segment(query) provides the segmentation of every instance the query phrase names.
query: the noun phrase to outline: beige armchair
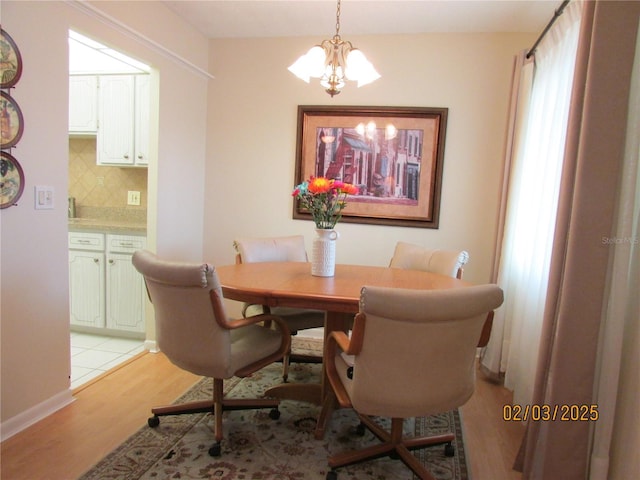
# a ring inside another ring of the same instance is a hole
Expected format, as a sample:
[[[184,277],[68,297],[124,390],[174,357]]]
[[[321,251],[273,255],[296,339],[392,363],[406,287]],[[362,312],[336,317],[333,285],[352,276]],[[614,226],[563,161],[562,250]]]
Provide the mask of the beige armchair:
[[[194,374],[213,378],[213,398],[181,405],[172,405],[153,408],[148,423],[150,427],[158,427],[160,416],[203,412],[213,412],[215,419],[215,443],[209,450],[210,456],[219,456],[221,452],[220,443],[223,437],[222,415],[225,410],[272,408],[271,418],[279,418],[278,399],[226,399],[223,394],[223,380],[234,376],[245,377],[270,364],[281,359],[290,349],[290,334],[286,325],[280,318],[272,315],[257,316],[247,319],[232,320],[228,318],[224,308],[221,288],[214,267],[208,264],[183,263],[166,261],[147,251],[136,251],[133,256],[133,265],[144,277],[149,297],[154,306],[157,342],[160,349],[175,365]],[[257,324],[266,320],[272,322],[278,329],[267,328]]]
[[[236,263],[281,262],[308,262],[303,235],[292,236],[257,238],[244,238],[235,240],[234,245],[237,251]],[[284,307],[271,307],[264,305],[256,305],[244,304],[243,315],[247,317],[268,313],[282,317],[293,336],[301,330],[324,327],[324,311]],[[293,355],[290,351],[283,360],[283,380],[287,382],[290,361],[318,363],[322,361],[322,357],[304,356]]]
[[[460,251],[436,249],[428,249],[421,246],[411,244],[404,242],[397,242],[393,256],[390,263],[390,267],[428,271],[445,275],[460,279],[462,278],[464,265],[469,261],[469,253],[465,251]]]
[[[362,450],[342,453],[329,458],[328,463],[332,470],[327,475],[327,479],[337,479],[336,468],[384,456],[399,458],[421,479],[433,478],[409,451],[415,449],[445,444],[445,455],[454,455],[453,434],[416,438],[404,438],[402,430],[404,418],[428,416],[461,407],[471,396],[475,386],[475,365],[476,347],[488,312],[500,306],[503,300],[503,291],[497,285],[481,285],[453,289],[428,291],[374,287],[363,287],[361,294],[360,311],[355,319],[351,339],[343,332],[332,332],[325,346],[326,369],[332,392],[326,402],[338,402],[342,408],[354,408],[363,424],[382,442]],[[372,416],[391,418],[390,432],[386,431],[370,418]],[[345,362],[342,352],[352,357],[353,365]]]

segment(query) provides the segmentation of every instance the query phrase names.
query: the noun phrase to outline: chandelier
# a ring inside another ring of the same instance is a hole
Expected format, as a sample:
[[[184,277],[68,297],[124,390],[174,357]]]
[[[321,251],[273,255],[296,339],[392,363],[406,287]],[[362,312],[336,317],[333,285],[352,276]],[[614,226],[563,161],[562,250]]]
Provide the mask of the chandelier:
[[[340,93],[340,89],[345,86],[345,79],[358,82],[358,87],[371,83],[381,77],[361,51],[353,46],[350,41],[343,41],[339,35],[340,25],[340,12],[341,0],[337,0],[336,33],[331,40],[325,40],[319,45],[313,47],[287,69],[295,75],[309,84],[310,78],[320,78],[320,83],[331,97]]]

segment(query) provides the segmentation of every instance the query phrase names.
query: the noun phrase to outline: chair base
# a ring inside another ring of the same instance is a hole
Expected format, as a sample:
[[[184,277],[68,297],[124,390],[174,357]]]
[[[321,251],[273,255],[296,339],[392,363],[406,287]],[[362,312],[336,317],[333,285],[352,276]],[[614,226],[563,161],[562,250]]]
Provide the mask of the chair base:
[[[337,480],[337,472],[333,469],[374,459],[388,456],[392,458],[402,460],[421,480],[434,480],[434,478],[424,466],[411,454],[411,450],[445,444],[445,455],[453,457],[454,449],[451,443],[455,438],[455,434],[445,434],[436,436],[407,438],[402,436],[403,424],[403,418],[393,418],[390,432],[386,431],[376,424],[370,417],[359,415],[361,421],[382,443],[365,448],[361,450],[346,452],[330,457],[328,463],[332,470],[326,475],[328,480]]]
[[[280,400],[276,398],[262,398],[246,399],[224,398],[223,393],[223,381],[220,379],[214,379],[214,386],[213,399],[209,400],[197,401],[174,405],[162,406],[152,408],[153,417],[148,418],[148,423],[149,427],[154,428],[158,426],[160,422],[159,417],[163,416],[202,413],[210,412],[214,415],[215,421],[215,438],[216,442],[209,450],[209,454],[215,457],[221,455],[221,449],[220,444],[223,438],[222,415],[223,411],[243,410],[269,408],[272,409],[269,415],[271,419],[277,419],[281,416],[278,408]]]

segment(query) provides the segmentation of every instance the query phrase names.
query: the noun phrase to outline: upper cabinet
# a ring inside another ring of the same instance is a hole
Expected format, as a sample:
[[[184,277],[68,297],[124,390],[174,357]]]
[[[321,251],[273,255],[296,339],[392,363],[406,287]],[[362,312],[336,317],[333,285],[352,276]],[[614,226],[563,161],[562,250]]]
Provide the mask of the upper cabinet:
[[[105,165],[147,166],[149,153],[149,120],[150,98],[149,75],[110,75],[98,77],[98,120],[97,143],[97,164]]]
[[[94,75],[74,75],[69,77],[69,132],[72,134],[96,134],[98,123],[98,77]]]
[[[149,153],[150,85],[149,75],[70,75],[69,80],[69,134],[74,135],[97,135],[97,164],[116,166],[147,166]]]

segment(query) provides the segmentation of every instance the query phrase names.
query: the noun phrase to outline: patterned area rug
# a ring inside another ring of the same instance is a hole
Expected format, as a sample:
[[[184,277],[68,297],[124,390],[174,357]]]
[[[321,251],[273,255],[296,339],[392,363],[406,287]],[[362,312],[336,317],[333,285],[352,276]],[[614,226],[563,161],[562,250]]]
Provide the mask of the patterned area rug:
[[[369,431],[362,438],[353,432],[359,421],[352,409],[335,410],[324,440],[316,440],[313,435],[319,407],[305,403],[284,400],[280,404],[281,417],[277,420],[269,419],[269,409],[225,412],[222,456],[215,458],[208,455],[208,449],[213,443],[213,418],[209,413],[162,417],[158,428],[144,427],[82,476],[80,480],[155,480],[159,479],[280,480],[324,479],[328,470],[327,456],[378,442]],[[455,457],[445,457],[441,446],[413,452],[438,480],[466,480],[468,476],[459,415],[456,410],[445,414],[404,422],[407,434],[424,435],[455,431]],[[369,480],[411,479],[414,475],[401,461],[385,458],[338,469],[339,480]],[[246,397],[259,396],[264,389],[281,381],[282,364],[274,364],[248,378],[242,379],[233,378],[225,382],[225,390],[230,397]],[[321,364],[291,364],[290,382],[318,382],[321,371]],[[182,402],[210,398],[212,394],[212,381],[204,378],[175,402]]]

